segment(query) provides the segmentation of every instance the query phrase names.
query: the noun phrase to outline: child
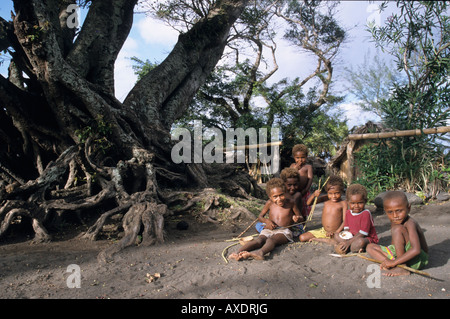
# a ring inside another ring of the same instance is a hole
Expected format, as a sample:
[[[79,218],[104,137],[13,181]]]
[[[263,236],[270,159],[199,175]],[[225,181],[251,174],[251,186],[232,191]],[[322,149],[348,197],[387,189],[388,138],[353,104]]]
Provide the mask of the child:
[[[391,223],[391,232],[392,240],[391,245],[386,247],[381,245],[369,244],[367,250],[371,257],[382,262],[380,267],[386,271],[383,275],[390,276],[409,275],[409,271],[395,266],[405,264],[414,269],[420,269],[428,264],[428,246],[421,228],[417,222],[413,218],[409,216],[410,208],[406,195],[402,192],[398,191],[391,191],[386,194],[383,201],[384,210]]]
[[[354,236],[349,239],[343,239],[336,235],[335,238],[338,242],[335,246],[335,251],[341,254],[346,254],[349,249],[353,252],[361,252],[365,250],[366,246],[370,243],[378,243],[378,238],[370,211],[364,208],[367,201],[367,191],[364,186],[358,184],[354,184],[347,187],[346,199],[348,204],[349,210],[346,211],[344,218],[344,229],[350,232]]]
[[[344,184],[342,178],[332,175],[329,179],[325,187],[328,194],[320,196],[320,191],[318,190],[311,195],[308,199],[307,205],[311,205],[315,197],[317,197],[317,203],[323,202],[325,201],[322,214],[322,229],[312,230],[300,235],[299,239],[301,242],[312,241],[319,241],[333,244],[337,243],[334,237],[338,235],[343,228],[344,215],[347,210],[347,202],[342,200],[341,196],[344,190]]]
[[[302,212],[303,217],[309,216],[310,208],[305,204],[310,194],[309,191],[312,183],[313,177],[313,170],[312,165],[306,164],[307,160],[308,150],[306,146],[302,144],[298,144],[293,147],[292,151],[292,155],[296,163],[292,163],[290,167],[292,167],[298,170],[300,176],[299,189],[302,196],[303,204],[301,212]]]
[[[280,175],[281,179],[285,182],[286,190],[287,190],[286,195],[294,200],[295,206],[296,204],[300,212],[303,206],[303,202],[301,193],[299,191],[300,176],[298,170],[294,168],[290,167],[282,170]],[[304,232],[303,229],[303,225],[298,225],[290,228],[293,233],[293,237],[297,237]]]
[[[291,199],[293,199],[299,210],[301,212],[302,205],[302,201],[301,194],[298,190],[300,178],[298,171],[294,168],[285,168],[280,172],[280,177],[284,182],[286,187],[286,191],[285,196]],[[291,231],[293,231],[295,237],[299,236],[303,231],[302,225],[301,225],[291,227]],[[261,222],[257,222],[255,226],[256,229],[259,233],[264,228],[265,224]]]
[[[285,196],[286,190],[284,181],[280,178],[273,178],[266,184],[266,191],[269,197],[258,218],[260,222],[265,223],[265,226],[258,237],[245,244],[239,249],[237,253],[232,253],[229,258],[237,260],[252,258],[259,260],[263,260],[265,255],[279,245],[288,243],[293,241],[292,233],[288,227],[294,222],[302,221],[302,217],[299,210],[292,199]],[[269,211],[269,219],[263,218]]]

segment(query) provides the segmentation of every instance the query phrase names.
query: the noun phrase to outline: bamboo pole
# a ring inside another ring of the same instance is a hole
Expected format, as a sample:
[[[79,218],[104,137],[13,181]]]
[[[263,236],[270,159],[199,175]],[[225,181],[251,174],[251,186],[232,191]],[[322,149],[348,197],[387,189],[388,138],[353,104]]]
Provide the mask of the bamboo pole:
[[[396,137],[415,136],[425,134],[431,134],[446,133],[450,132],[450,126],[442,126],[444,127],[429,128],[421,130],[419,129],[388,132],[373,133],[357,134],[349,134],[348,137],[349,140],[355,140],[374,139],[389,138]]]
[[[312,220],[312,216],[314,212],[317,202],[318,197],[315,197],[312,208],[310,213],[307,217],[303,230],[306,231],[306,223]],[[321,181],[321,177],[319,180],[319,183],[318,188],[320,192],[324,186],[325,186],[328,181],[330,177],[330,175],[326,180],[322,186],[320,185]]]
[[[279,146],[283,144],[282,141],[276,141],[272,142],[258,144],[244,145],[233,146],[222,148],[215,148],[215,151],[218,152],[235,151],[239,150],[252,149],[256,149],[254,148],[260,149],[264,147],[275,146]]]

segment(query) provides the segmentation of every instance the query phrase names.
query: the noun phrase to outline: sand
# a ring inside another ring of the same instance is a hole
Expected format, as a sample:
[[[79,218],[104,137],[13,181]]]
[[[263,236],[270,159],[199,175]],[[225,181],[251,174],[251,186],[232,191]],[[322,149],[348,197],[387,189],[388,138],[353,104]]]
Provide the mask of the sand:
[[[240,225],[234,232],[228,227],[211,224],[197,224],[189,219],[189,230],[176,230],[175,221],[168,223],[168,238],[165,244],[150,247],[138,246],[130,247],[115,256],[113,262],[102,264],[97,261],[97,255],[104,248],[115,243],[106,239],[93,242],[64,238],[45,244],[32,244],[28,241],[12,243],[0,243],[0,284],[1,298],[34,298],[57,299],[77,298],[90,299],[159,299],[163,298],[190,299],[280,299],[330,298],[347,299],[413,298],[422,299],[448,299],[450,295],[450,231],[450,202],[412,207],[411,214],[423,228],[429,245],[430,261],[425,271],[445,281],[437,281],[416,274],[391,278],[379,276],[379,266],[357,257],[338,258],[328,255],[333,252],[332,247],[322,243],[293,243],[278,247],[264,261],[250,260],[225,262],[221,255],[224,248],[230,244],[227,240],[239,234],[248,224]],[[374,214],[375,224],[381,244],[390,244],[390,232],[389,221],[385,215]],[[311,228],[320,226],[321,205],[317,205]],[[78,266],[80,276],[71,270],[70,265]],[[237,250],[239,246],[230,247],[228,254]],[[246,235],[250,235],[256,232],[253,227]],[[375,207],[368,206],[374,212]]]

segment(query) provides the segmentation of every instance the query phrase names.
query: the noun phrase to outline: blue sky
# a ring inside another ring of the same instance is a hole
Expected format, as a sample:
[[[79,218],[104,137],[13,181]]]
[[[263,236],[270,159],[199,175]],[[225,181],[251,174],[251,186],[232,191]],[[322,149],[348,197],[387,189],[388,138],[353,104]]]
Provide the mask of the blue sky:
[[[152,62],[162,61],[172,49],[177,40],[178,33],[161,22],[153,20],[143,14],[136,14],[131,32],[122,49],[115,64],[116,97],[122,101],[137,80],[132,69],[133,62],[129,59],[134,56],[144,60],[148,59]],[[371,56],[382,53],[376,51],[375,46],[370,40],[370,34],[364,30],[368,18],[382,24],[388,13],[384,12],[380,14],[376,12],[376,5],[367,1],[342,1],[339,7],[338,19],[348,28],[352,28],[349,32],[349,38],[342,48],[337,62],[334,67],[334,79],[336,88],[341,88],[343,80],[341,76],[343,68],[362,64],[364,60],[364,55],[370,52]],[[280,43],[277,50],[279,69],[273,79],[275,81],[287,77],[292,79],[307,74],[315,68],[315,63],[306,56],[301,54],[292,47],[284,43]],[[348,124],[350,128],[356,125],[362,125],[368,120],[378,120],[372,114],[362,111],[355,103],[350,94],[340,106],[344,111],[348,119]],[[10,10],[12,10],[12,1],[1,0],[0,16],[8,20],[10,19]],[[7,72],[8,60],[0,66],[0,73],[6,77]],[[81,11],[81,20],[84,20],[85,12]]]

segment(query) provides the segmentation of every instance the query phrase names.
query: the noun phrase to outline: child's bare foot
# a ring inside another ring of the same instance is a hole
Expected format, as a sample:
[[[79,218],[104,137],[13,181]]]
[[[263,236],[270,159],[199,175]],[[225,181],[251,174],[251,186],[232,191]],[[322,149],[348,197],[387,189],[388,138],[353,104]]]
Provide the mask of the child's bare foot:
[[[388,277],[401,276],[410,275],[410,272],[405,269],[399,268],[400,267],[396,267],[391,269],[385,270],[383,271],[383,275]]]
[[[247,259],[252,258],[258,260],[264,260],[264,255],[262,251],[260,250],[256,250],[258,251],[254,251],[250,252],[244,251],[240,254],[242,254],[242,259]]]
[[[243,259],[242,256],[242,252],[238,252],[240,253],[233,253],[229,255],[229,258],[238,261],[242,259]]]

